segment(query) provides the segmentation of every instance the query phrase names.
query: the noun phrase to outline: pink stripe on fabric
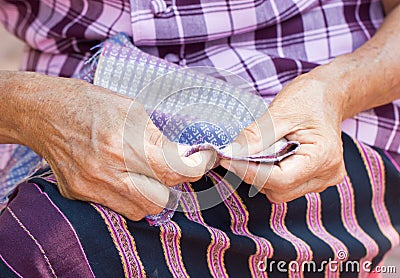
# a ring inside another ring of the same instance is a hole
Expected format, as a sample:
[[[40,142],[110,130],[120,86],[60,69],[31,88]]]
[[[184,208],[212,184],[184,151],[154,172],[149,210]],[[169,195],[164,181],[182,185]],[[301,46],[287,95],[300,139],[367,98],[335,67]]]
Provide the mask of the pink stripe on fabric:
[[[79,274],[88,277],[94,277],[82,251],[80,243],[70,225],[66,223],[65,219],[49,200],[47,195],[43,194],[33,183],[22,183],[18,188],[14,197],[6,209],[10,214],[5,213],[0,216],[0,226],[1,234],[5,236],[0,238],[2,249],[2,256],[12,263],[16,270],[24,276],[37,273],[47,273],[49,268],[53,268],[49,275],[54,276],[58,273],[68,273],[73,276]],[[69,255],[61,260],[60,253],[65,246],[67,246]],[[19,245],[12,242],[7,242],[8,238],[12,238],[19,239]],[[14,221],[18,222],[19,226],[8,229],[9,225],[13,225]],[[74,269],[69,266],[74,264]],[[22,228],[21,233],[18,228]]]
[[[249,267],[251,272],[254,277],[268,277],[267,272],[259,270],[258,263],[266,258],[271,258],[273,255],[273,246],[269,241],[262,237],[256,236],[249,231],[248,227],[249,215],[247,210],[236,191],[227,183],[225,182],[223,178],[213,171],[209,171],[208,175],[213,178],[213,181],[231,216],[231,229],[234,234],[251,238],[256,245],[256,253],[249,258]],[[235,212],[238,210],[240,215]]]
[[[287,211],[287,203],[275,204],[277,203],[271,203],[272,212],[272,216],[270,222],[271,229],[279,236],[288,241],[292,244],[296,251],[297,255],[296,261],[301,265],[304,262],[311,261],[313,257],[312,249],[310,247],[306,242],[301,239],[297,237],[288,230],[285,224],[285,219]],[[302,277],[303,275],[300,271],[300,273],[290,270],[289,273],[292,277]]]
[[[108,214],[103,208],[103,207],[97,204],[93,204],[97,209],[101,211],[102,214],[106,219],[108,223],[108,227],[110,228],[112,233],[112,237],[115,241],[114,240],[114,244],[118,244],[118,250],[120,254],[123,258],[122,257],[123,261],[122,263],[124,267],[125,266],[128,273],[124,272],[127,277],[133,277],[133,272],[130,266],[124,246],[122,245],[120,237],[111,219]]]
[[[112,235],[111,235],[113,239],[115,244],[118,244],[117,248],[122,256],[124,261],[122,262],[128,273],[124,272],[127,277],[144,277],[145,275],[144,269],[140,259],[135,248],[132,236],[127,229],[123,219],[119,214],[115,212],[110,209],[97,204],[91,204],[98,209],[106,219],[108,223],[107,226],[111,229]],[[114,217],[117,222],[113,221]],[[125,239],[122,238],[125,237]]]
[[[4,26],[8,31],[12,32],[14,31],[13,28],[18,25],[17,24],[19,20],[19,12],[17,7],[11,5],[7,5],[7,7],[6,9],[0,9],[0,21],[4,22]],[[1,5],[6,6],[6,3],[5,5],[2,1]]]
[[[24,277],[28,276],[45,277],[54,277],[54,276],[49,267],[48,261],[43,254],[43,250],[32,237],[15,218],[9,210],[5,210],[1,215],[0,220],[0,242],[1,250],[0,250],[2,257],[12,265],[14,269]]]
[[[129,268],[128,268],[130,272],[131,277],[135,277],[135,273],[134,273],[130,262],[128,256],[127,252],[125,252],[125,249],[122,249],[124,253],[124,255],[127,260],[127,261]],[[123,228],[123,224],[121,216],[119,214],[115,214],[117,215],[113,215],[117,218],[119,226]],[[133,247],[129,239],[128,241],[128,248],[132,253],[133,251]],[[129,235],[126,229],[122,229],[122,231],[125,237],[128,238],[129,238]],[[136,256],[133,256],[133,257],[135,261],[135,265],[138,265],[139,262]],[[119,237],[119,241],[122,248],[123,246],[123,244],[120,238]]]
[[[307,208],[307,224],[311,232],[323,241],[330,246],[334,254],[334,260],[341,261],[341,258],[338,258],[337,254],[344,251],[348,254],[348,250],[345,244],[341,241],[332,235],[327,231],[323,225],[322,221],[321,208],[321,199],[319,193],[310,193],[305,195],[308,203]],[[331,272],[328,267],[326,270],[326,277],[339,277],[340,272],[336,271]]]
[[[103,207],[105,213],[113,216],[117,218],[119,226],[128,243],[129,247],[126,251],[126,248],[122,250],[126,253],[126,257],[128,257],[128,262],[130,267],[132,271],[135,270],[132,275],[134,275],[131,277],[145,277],[145,271],[143,265],[137,252],[136,247],[134,240],[127,227],[124,218],[119,214],[106,207]],[[135,269],[133,269],[131,260],[129,258],[133,258],[134,262]],[[122,238],[120,238],[121,246],[122,249],[125,245],[122,243]]]
[[[16,275],[21,278],[23,278],[23,276],[22,276],[9,264],[8,263],[2,256],[0,253],[0,258],[7,267]]]
[[[57,277],[57,276],[53,267],[42,245],[35,237],[32,233],[21,221],[15,214],[11,208],[10,207],[6,207],[6,209],[11,215],[18,224],[25,232],[28,235],[38,248],[44,259],[53,277]]]
[[[95,276],[89,263],[85,253],[78,236],[75,230],[70,222],[64,214],[54,203],[49,197],[47,193],[41,190],[41,189],[38,185],[34,184],[34,185],[40,193],[44,195],[52,206],[56,209],[65,221],[70,228],[75,237],[77,242],[78,242],[79,248],[81,251],[81,253],[84,258],[86,264],[89,270],[92,275],[92,277],[96,277]]]
[[[393,226],[390,219],[389,214],[385,205],[384,199],[385,191],[385,179],[384,174],[383,163],[380,158],[375,151],[371,148],[358,142],[355,142],[361,151],[366,165],[368,174],[372,185],[372,193],[373,195],[371,203],[376,220],[379,227],[381,231],[385,236],[391,243],[392,247],[397,246],[399,243],[400,238],[398,233]],[[372,160],[374,160],[377,169],[373,169]],[[376,182],[376,176],[378,176],[378,182]]]
[[[339,193],[342,206],[341,212],[342,218],[343,223],[347,231],[356,239],[363,244],[366,250],[366,254],[360,261],[362,266],[365,261],[371,261],[379,252],[379,248],[377,244],[360,226],[357,219],[354,209],[354,194],[352,186],[349,177],[346,175],[343,183],[336,185]],[[363,277],[367,275],[367,273],[364,269],[360,269],[360,276]]]
[[[224,254],[226,250],[230,247],[230,241],[228,236],[222,231],[206,224],[201,214],[201,209],[198,203],[195,195],[189,183],[185,183],[182,185],[185,192],[182,194],[181,203],[185,210],[185,215],[192,221],[200,224],[206,228],[211,235],[212,241],[209,246],[207,252],[207,259],[210,271],[213,276],[217,278],[222,277],[228,277],[227,272],[224,263]],[[214,258],[217,257],[217,260]]]
[[[180,247],[179,245],[180,243],[181,232],[178,224],[171,220],[159,226],[161,231],[160,235],[162,243],[164,249],[164,253],[165,259],[173,277],[190,277],[186,271],[182,258]]]
[[[380,174],[379,179],[382,190],[380,192],[381,194],[377,208],[377,213],[381,214],[382,223],[383,227],[382,228],[382,232],[388,237],[392,244],[392,247],[399,245],[400,240],[398,232],[396,230],[391,222],[389,214],[387,209],[385,205],[384,198],[386,186],[386,181],[385,181],[383,161],[382,161],[380,156],[376,152],[371,149],[373,152],[374,157],[376,160],[378,166],[378,170]]]

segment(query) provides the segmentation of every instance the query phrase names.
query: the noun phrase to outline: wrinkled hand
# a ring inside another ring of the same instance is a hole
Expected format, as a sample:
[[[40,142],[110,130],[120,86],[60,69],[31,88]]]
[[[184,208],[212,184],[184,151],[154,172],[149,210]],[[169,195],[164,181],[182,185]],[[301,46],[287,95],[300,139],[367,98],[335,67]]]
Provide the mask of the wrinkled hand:
[[[331,186],[341,182],[344,177],[344,166],[340,124],[342,120],[342,105],[340,95],[335,93],[340,92],[340,84],[321,81],[309,73],[295,79],[280,92],[271,104],[268,112],[251,125],[244,129],[232,145],[232,152],[240,155],[255,154],[265,149],[279,139],[285,137],[289,140],[299,141],[301,145],[296,154],[285,159],[276,165],[251,163],[240,161],[221,160],[221,165],[227,169],[233,171],[247,183],[255,185],[259,190],[267,196],[270,201],[278,203],[290,201],[311,192],[320,192]]]
[[[138,220],[149,214],[159,213],[168,201],[169,193],[168,186],[199,179],[204,173],[211,157],[211,153],[201,152],[186,158],[179,154],[177,145],[167,140],[150,120],[143,106],[135,101],[99,87],[76,80],[35,75],[35,82],[40,84],[29,88],[37,91],[36,98],[41,98],[35,113],[30,121],[30,132],[24,141],[47,160],[56,175],[60,192],[65,197],[98,203],[106,206],[134,220]]]

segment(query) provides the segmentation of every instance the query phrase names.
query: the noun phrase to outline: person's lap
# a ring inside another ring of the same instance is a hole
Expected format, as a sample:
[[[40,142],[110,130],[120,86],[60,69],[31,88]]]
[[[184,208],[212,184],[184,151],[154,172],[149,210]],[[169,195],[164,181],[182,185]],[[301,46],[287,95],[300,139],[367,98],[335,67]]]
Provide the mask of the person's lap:
[[[182,185],[182,189],[187,192],[181,199],[180,208],[187,208],[188,212],[176,212],[171,221],[158,227],[152,227],[144,220],[137,222],[129,221],[112,211],[99,205],[65,199],[58,192],[56,184],[42,177],[37,177],[18,187],[6,209],[0,217],[0,277],[14,277],[18,273],[24,277],[64,276],[69,277],[89,277],[93,274],[97,277],[141,276],[145,274],[150,277],[189,276],[195,277],[224,276],[237,277],[262,276],[263,270],[274,270],[274,277],[287,277],[288,273],[277,271],[277,262],[282,261],[315,261],[317,268],[324,261],[343,259],[344,251],[349,255],[345,259],[371,261],[373,266],[377,265],[387,251],[399,242],[400,218],[398,211],[400,199],[400,174],[382,152],[354,142],[344,134],[344,154],[348,176],[344,183],[330,188],[319,194],[314,193],[285,204],[271,204],[264,195],[259,194],[252,198],[248,196],[249,185],[242,184],[235,190],[235,184],[241,181],[235,176],[219,167],[196,183]],[[213,191],[216,205],[203,211],[210,203],[210,194],[194,194],[207,189]],[[306,275],[324,276],[322,272]],[[341,273],[356,277],[355,273]],[[267,257],[269,264],[264,264]]]

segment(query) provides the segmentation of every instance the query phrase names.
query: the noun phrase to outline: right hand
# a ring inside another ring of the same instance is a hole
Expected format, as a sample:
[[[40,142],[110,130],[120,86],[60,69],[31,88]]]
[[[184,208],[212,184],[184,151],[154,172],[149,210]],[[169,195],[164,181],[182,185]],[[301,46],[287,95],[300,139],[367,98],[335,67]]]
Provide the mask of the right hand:
[[[167,203],[170,191],[165,185],[170,186],[186,182],[196,181],[206,172],[212,156],[211,152],[200,152],[187,157],[178,154],[178,145],[167,140],[149,118],[143,106],[133,100],[97,86],[79,80],[51,77],[38,74],[26,74],[30,76],[24,100],[29,104],[35,103],[31,113],[24,121],[25,128],[20,141],[44,157],[53,170],[58,182],[58,187],[62,195],[68,198],[94,202],[108,207],[132,220],[140,220],[146,215],[159,213]]]

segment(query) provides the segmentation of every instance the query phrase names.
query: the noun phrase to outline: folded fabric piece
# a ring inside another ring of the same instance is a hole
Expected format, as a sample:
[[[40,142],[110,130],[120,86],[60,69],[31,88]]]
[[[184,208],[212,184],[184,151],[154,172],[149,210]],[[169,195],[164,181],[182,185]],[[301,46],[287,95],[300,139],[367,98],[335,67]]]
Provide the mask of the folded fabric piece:
[[[204,143],[196,145],[191,146],[185,154],[185,156],[189,156],[199,151],[204,150],[214,150],[219,158],[224,158],[234,160],[239,160],[252,162],[269,163],[274,163],[278,162],[291,155],[294,154],[300,144],[296,141],[279,140],[271,147],[259,153],[253,155],[245,156],[237,157],[239,156],[234,156],[230,153],[223,147],[216,146],[208,143]]]
[[[183,68],[159,58],[146,53],[134,46],[126,35],[120,33],[104,42],[96,56],[88,62],[88,66],[82,70],[80,78],[122,94],[133,98],[143,104],[151,119],[167,138],[174,142],[191,146],[186,153],[187,156],[202,150],[214,149],[219,157],[265,163],[275,163],[294,153],[299,146],[299,142],[288,142],[283,138],[266,150],[256,155],[240,157],[232,157],[224,147],[233,141],[242,129],[267,112],[267,105],[246,82],[239,77],[225,71],[201,67],[197,68]],[[180,193],[177,186],[171,190],[170,199],[162,214],[147,216],[148,222],[152,225],[158,225],[170,219],[179,202]]]

